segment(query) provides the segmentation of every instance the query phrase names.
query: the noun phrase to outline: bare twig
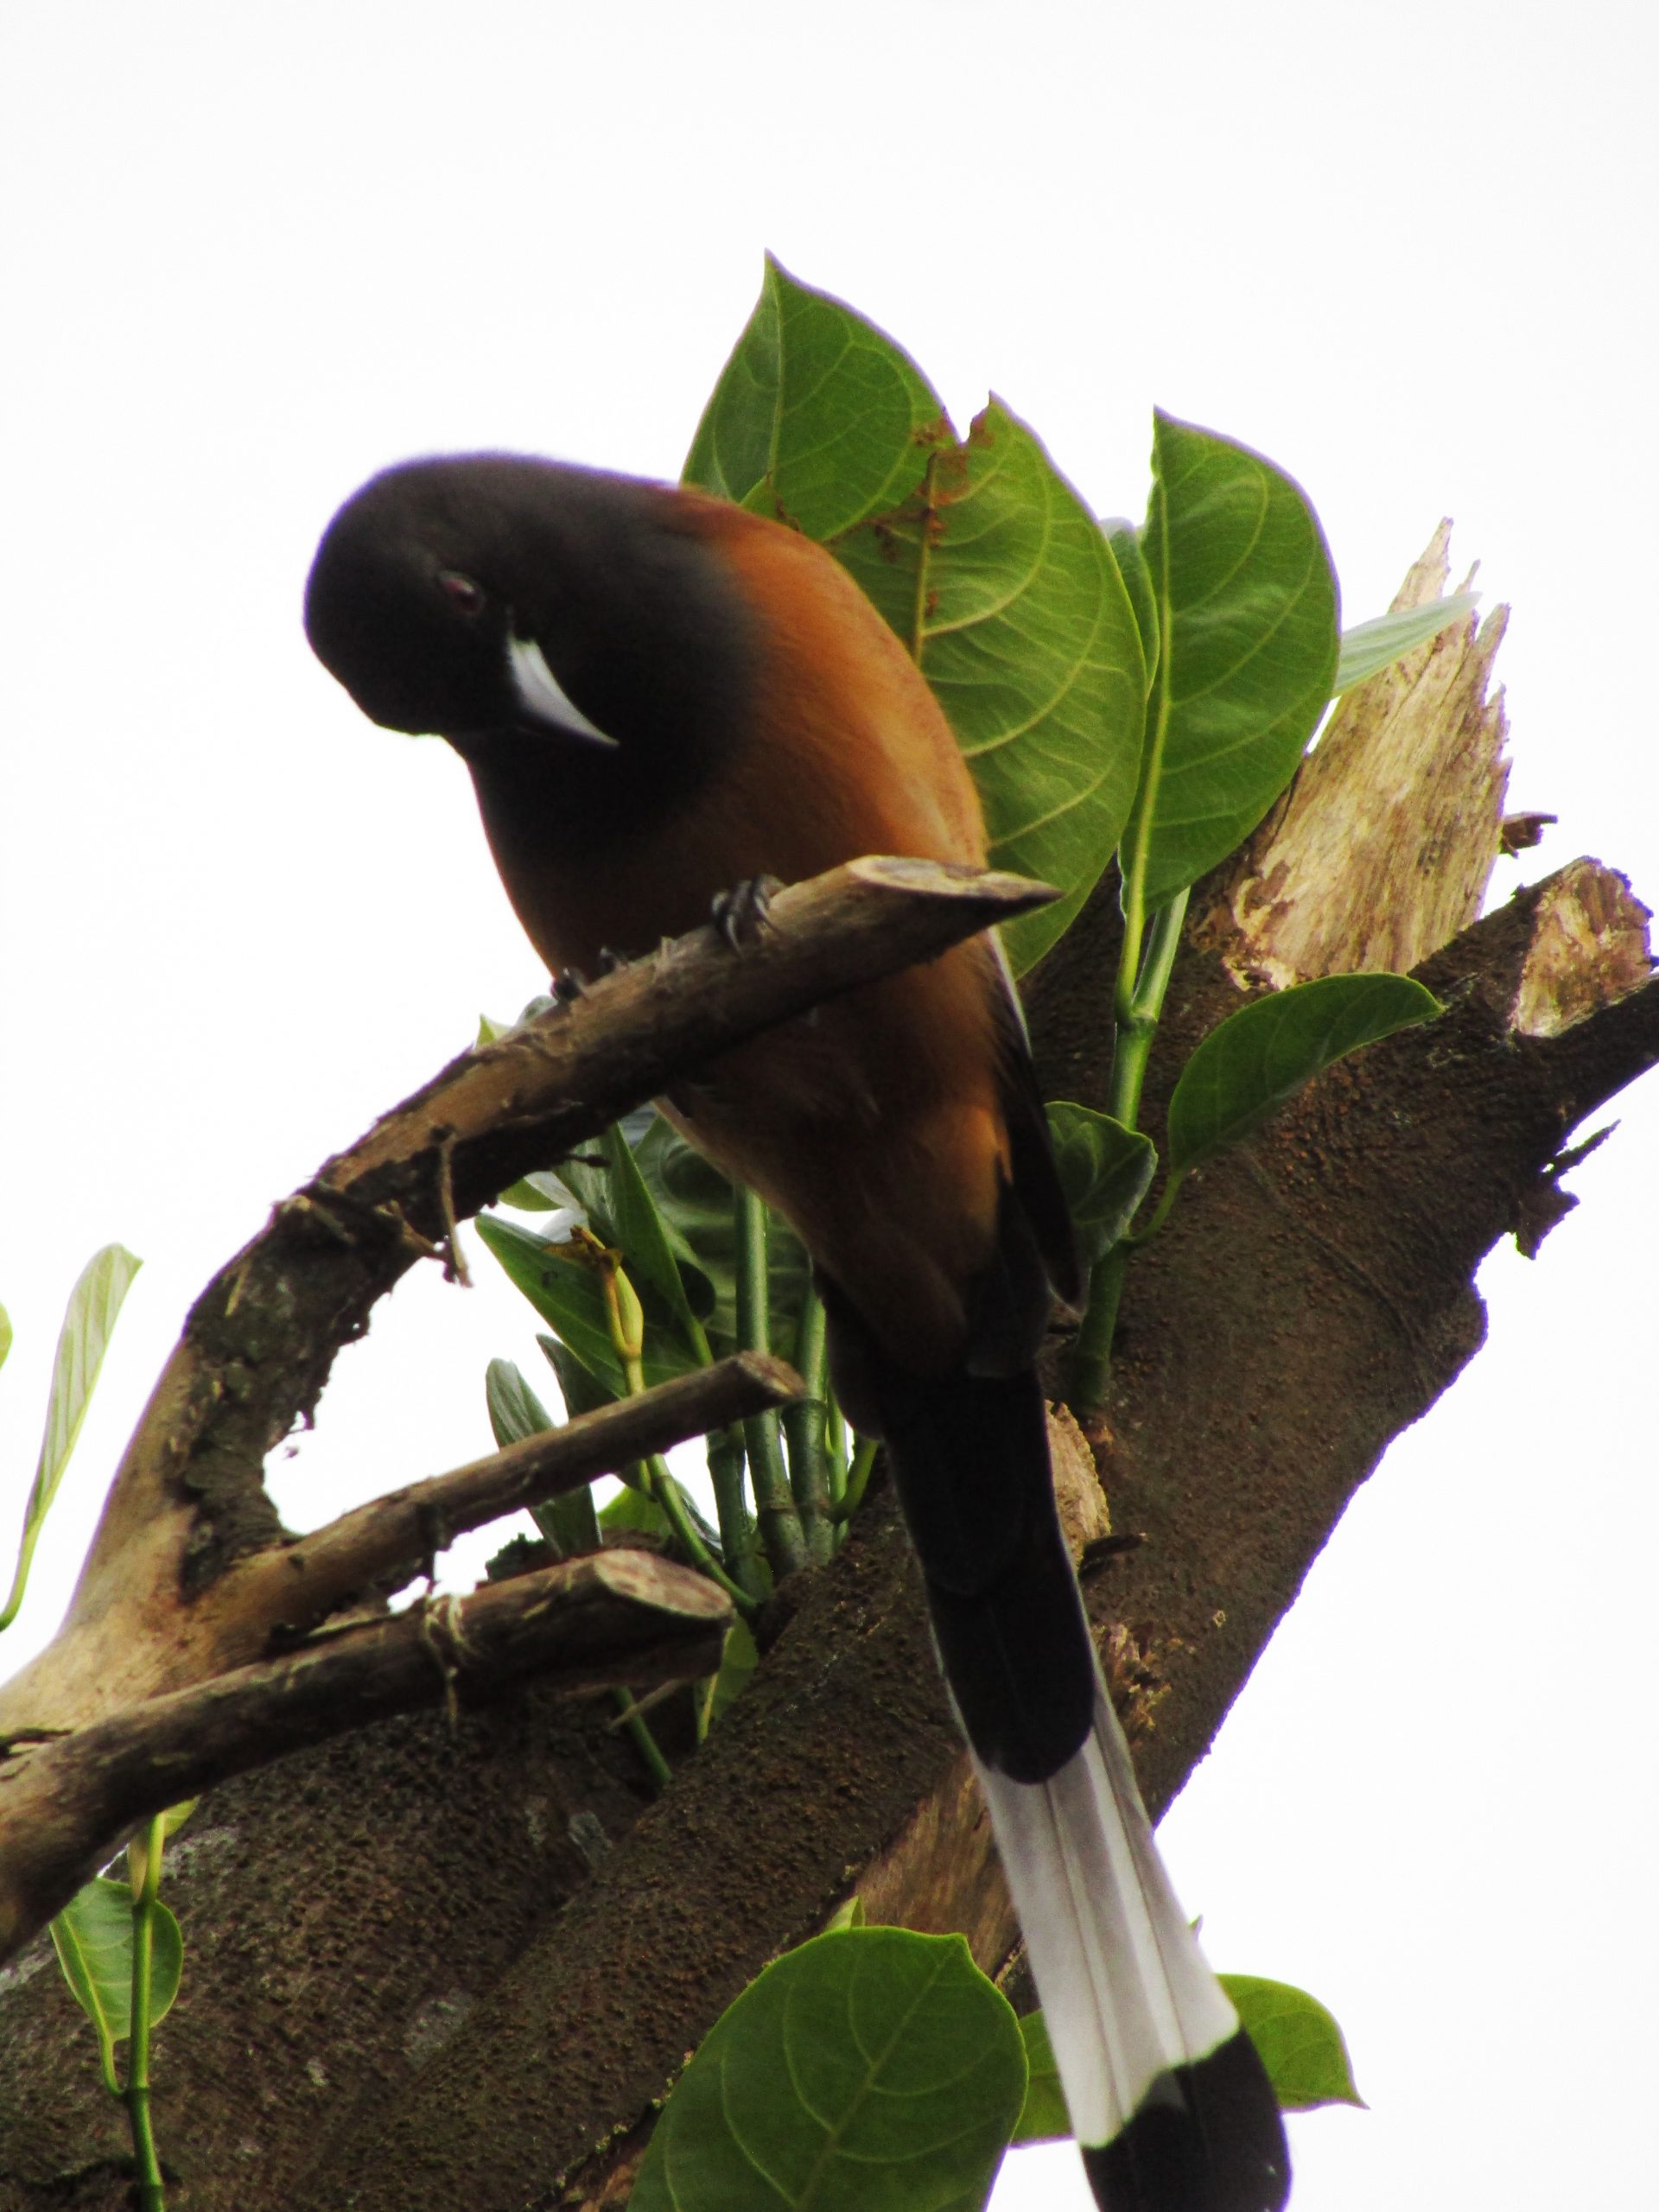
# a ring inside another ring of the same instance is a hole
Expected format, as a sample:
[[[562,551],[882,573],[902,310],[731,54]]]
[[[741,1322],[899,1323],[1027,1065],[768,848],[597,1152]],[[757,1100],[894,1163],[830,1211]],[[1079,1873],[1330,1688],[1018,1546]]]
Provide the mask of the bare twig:
[[[799,1380],[783,1361],[747,1351],[580,1416],[467,1465],[389,1493],[285,1548],[264,1550],[238,1561],[214,1588],[213,1598],[246,1626],[310,1628],[368,1586],[413,1571],[432,1548],[434,1528],[442,1530],[442,1542],[512,1511],[580,1487],[597,1477],[734,1420],[788,1404],[800,1395]]]

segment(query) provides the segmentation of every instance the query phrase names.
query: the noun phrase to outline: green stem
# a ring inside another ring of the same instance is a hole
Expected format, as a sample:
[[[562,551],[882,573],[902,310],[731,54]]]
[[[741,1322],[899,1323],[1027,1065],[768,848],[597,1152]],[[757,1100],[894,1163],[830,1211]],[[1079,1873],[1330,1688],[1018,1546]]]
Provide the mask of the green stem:
[[[31,1564],[44,1516],[31,1514],[25,1527],[10,1592],[4,1606],[0,1611],[0,1631],[8,1628],[16,1617],[24,1598]]]
[[[145,1838],[143,1878],[132,1901],[133,1946],[130,1998],[130,2037],[127,2083],[124,2093],[134,2147],[137,2202],[142,2212],[164,2212],[165,2195],[151,2123],[149,2068],[155,1919],[165,1832],[164,1815],[151,1821]]]
[[[830,1526],[832,1546],[838,1547],[844,1540],[848,1528],[842,1514],[849,1484],[853,1440],[831,1387],[827,1388],[823,1409],[823,1430],[828,1493],[827,1512]]]
[[[1122,1241],[1123,1249],[1132,1250],[1148,1243],[1162,1227],[1171,1211],[1185,1179],[1185,1170],[1181,1170],[1168,1176],[1151,1217],[1141,1230],[1127,1234]]]
[[[859,1440],[852,1461],[844,1491],[833,1510],[837,1521],[844,1522],[851,1519],[861,1501],[874,1463],[878,1446],[876,1439],[866,1437]]]
[[[1111,1351],[1128,1257],[1127,1247],[1121,1242],[1109,1250],[1096,1264],[1090,1277],[1088,1303],[1072,1351],[1069,1400],[1075,1411],[1084,1416],[1097,1412],[1103,1403],[1109,1378]]]
[[[1181,891],[1154,916],[1141,972],[1126,984],[1128,947],[1127,941],[1116,995],[1118,1030],[1114,1056],[1109,1112],[1128,1128],[1137,1128],[1145,1072],[1179,948],[1188,902],[1188,892]]]
[[[808,1555],[815,1565],[828,1560],[834,1548],[833,1526],[830,1517],[830,1491],[825,1446],[827,1365],[825,1313],[822,1301],[810,1287],[804,1296],[797,1332],[794,1363],[806,1386],[806,1395],[782,1414],[791,1486],[800,1515]]]
[[[779,1418],[773,1412],[745,1419],[743,1429],[761,1537],[776,1583],[807,1564],[807,1548],[782,1452]],[[741,1347],[766,1352],[771,1351],[766,1213],[759,1196],[740,1186],[735,1192],[737,1324]]]
[[[735,1425],[709,1433],[706,1440],[706,1453],[721,1544],[729,1573],[748,1594],[758,1601],[765,1592],[757,1548],[755,1526],[747,1508],[745,1487],[746,1456],[741,1427]]]
[[[643,1486],[664,1512],[681,1542],[696,1557],[706,1573],[729,1589],[734,1588],[710,1555],[686,1512],[677,1484],[661,1457],[654,1455],[645,1468]],[[642,1713],[636,1710],[632,1691],[620,1686],[613,1690],[613,1698],[623,1717],[626,1732],[659,1791],[671,1780],[671,1770]],[[644,1389],[643,1375],[629,1372],[629,1395],[639,1395]]]
[[[1122,1033],[1135,1027],[1135,986],[1141,965],[1145,923],[1143,885],[1138,874],[1126,883],[1123,894],[1124,930],[1114,993],[1114,1015],[1120,1049]]]
[[[1166,619],[1160,613],[1161,642],[1150,677],[1146,709],[1141,783],[1130,829],[1131,843],[1120,855],[1125,928],[1115,988],[1115,1014],[1120,1030],[1132,1027],[1135,1018],[1136,986],[1141,976],[1142,940],[1146,920],[1146,892],[1153,829],[1157,815],[1171,710]],[[1153,581],[1161,607],[1167,607],[1167,574]]]
[[[1179,952],[1191,891],[1185,887],[1175,894],[1154,916],[1144,967],[1134,996],[1136,1014],[1158,1020]]]
[[[619,1686],[612,1693],[624,1726],[658,1789],[664,1789],[672,1780],[672,1770],[636,1704],[632,1692]]]
[[[823,1408],[823,1429],[828,1481],[832,1511],[846,1492],[849,1467],[849,1430],[831,1389],[826,1391]]]
[[[1114,1045],[1111,1086],[1107,1110],[1127,1128],[1136,1128],[1141,1090],[1156,1028],[1155,1021],[1141,1019],[1118,1027]]]
[[[676,1538],[700,1569],[724,1591],[738,1609],[751,1618],[760,1610],[760,1599],[743,1587],[709,1550],[687,1510],[683,1492],[664,1459],[653,1454],[646,1463],[649,1491],[670,1522]]]
[[[1109,1112],[1128,1129],[1138,1128],[1144,1079],[1180,941],[1190,894],[1184,889],[1157,911],[1144,931],[1144,842],[1125,899],[1125,935],[1115,992],[1116,1025]],[[1095,1266],[1087,1305],[1073,1351],[1069,1395],[1072,1406],[1084,1420],[1103,1408],[1109,1382],[1111,1346],[1122,1295],[1129,1240],[1122,1240]],[[1173,1192],[1166,1187],[1152,1225],[1160,1225]]]

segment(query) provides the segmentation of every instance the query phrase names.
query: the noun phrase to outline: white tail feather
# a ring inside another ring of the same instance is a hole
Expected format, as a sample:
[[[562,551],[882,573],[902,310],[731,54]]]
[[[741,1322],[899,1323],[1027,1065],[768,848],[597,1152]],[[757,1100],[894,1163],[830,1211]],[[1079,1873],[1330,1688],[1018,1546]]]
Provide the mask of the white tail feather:
[[[1019,1914],[1076,2136],[1086,2145],[1109,2143],[1139,2107],[1157,2075],[1205,2056],[1238,2031],[1238,2017],[1205,1961],[1159,1858],[1120,1727],[1103,1687],[1097,1692],[1095,1726],[1077,1753],[1045,1783],[1020,1783],[976,1764],[1008,1885]]]

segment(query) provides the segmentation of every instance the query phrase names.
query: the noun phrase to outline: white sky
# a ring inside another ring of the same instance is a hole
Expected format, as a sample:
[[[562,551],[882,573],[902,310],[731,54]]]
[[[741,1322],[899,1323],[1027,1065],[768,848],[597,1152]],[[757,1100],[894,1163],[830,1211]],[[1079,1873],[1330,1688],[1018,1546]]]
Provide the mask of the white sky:
[[[86,1256],[114,1236],[145,1257],[8,1666],[48,1634],[113,1459],[194,1293],[283,1192],[467,1039],[480,1008],[510,1015],[541,980],[496,890],[458,762],[371,729],[307,656],[297,607],[310,550],[334,505],[377,465],[407,454],[491,443],[671,475],[758,287],[763,246],[892,329],[966,419],[990,386],[1028,419],[1098,509],[1139,512],[1154,403],[1255,444],[1300,478],[1327,524],[1351,621],[1378,613],[1441,512],[1515,620],[1501,658],[1514,725],[1512,803],[1563,817],[1529,874],[1593,851],[1659,892],[1647,634],[1655,602],[1652,16],[1605,5],[1068,5],[423,4],[151,5],[10,0],[0,17],[0,204],[8,329],[3,531],[3,1224],[0,1283],[19,1341],[0,1388],[0,1502],[22,1510],[61,1302]],[[1650,2204],[1654,2026],[1651,1255],[1659,1221],[1659,1081],[1620,1102],[1621,1133],[1573,1179],[1585,1203],[1529,1267],[1506,1248],[1485,1268],[1492,1344],[1358,1500],[1163,1837],[1216,1964],[1305,1982],[1338,2013],[1371,2109],[1294,2121],[1295,2212]],[[482,1364],[497,1352],[537,1369],[528,1312],[488,1279],[470,1296],[412,1281],[343,1367],[281,1491],[296,1522],[483,1449]],[[1085,2206],[1070,2151],[1011,2161],[995,2212]]]

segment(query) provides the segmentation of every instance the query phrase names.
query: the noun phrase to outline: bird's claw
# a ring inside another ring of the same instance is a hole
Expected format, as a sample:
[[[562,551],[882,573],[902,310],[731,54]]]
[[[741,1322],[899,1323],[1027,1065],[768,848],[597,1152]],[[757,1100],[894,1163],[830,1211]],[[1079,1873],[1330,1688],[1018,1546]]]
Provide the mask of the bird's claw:
[[[587,995],[592,981],[597,981],[626,969],[632,963],[628,957],[611,948],[601,948],[594,961],[592,979],[582,970],[573,966],[564,968],[551,978],[550,985],[552,1004],[557,1007],[568,1007]]]
[[[711,909],[712,922],[731,950],[737,952],[757,939],[769,922],[769,909],[772,895],[782,887],[779,879],[763,874],[744,881],[715,895]]]

